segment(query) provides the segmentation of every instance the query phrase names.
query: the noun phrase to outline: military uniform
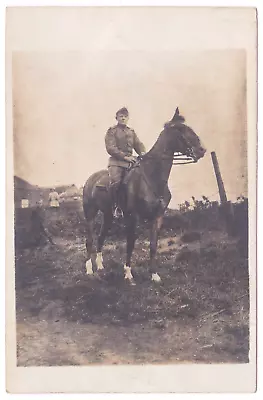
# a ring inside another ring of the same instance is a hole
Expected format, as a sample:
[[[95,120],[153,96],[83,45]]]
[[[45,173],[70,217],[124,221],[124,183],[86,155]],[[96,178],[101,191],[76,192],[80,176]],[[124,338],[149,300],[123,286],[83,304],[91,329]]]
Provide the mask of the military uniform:
[[[139,156],[140,155],[145,152],[145,147],[139,139],[136,134],[134,130],[125,125],[118,124],[108,129],[105,137],[105,141],[106,149],[110,156],[108,165],[110,180],[111,192],[116,194],[117,191],[126,171],[129,166],[129,162],[124,159],[127,156],[132,156],[133,148]]]
[[[105,142],[107,151],[110,155],[108,167],[109,168],[110,182],[112,184],[119,184],[126,170],[129,166],[129,162],[124,159],[127,156],[131,156],[133,149],[140,155],[145,152],[145,148],[138,138],[134,130],[125,125],[118,124],[108,129],[105,138]]]
[[[133,148],[139,155],[145,152],[145,148],[138,138],[134,130],[124,125],[118,124],[110,128],[109,128],[106,134],[105,141],[107,151],[110,155],[109,163],[109,167],[114,166],[122,167],[127,168],[129,163],[123,158],[132,155]]]

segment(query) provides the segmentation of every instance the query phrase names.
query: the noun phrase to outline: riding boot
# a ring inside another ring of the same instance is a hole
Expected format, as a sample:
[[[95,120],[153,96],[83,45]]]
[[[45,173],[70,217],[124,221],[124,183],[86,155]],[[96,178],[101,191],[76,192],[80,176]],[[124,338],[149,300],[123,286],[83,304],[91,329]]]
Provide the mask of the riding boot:
[[[123,217],[123,213],[121,209],[118,204],[119,203],[118,198],[119,186],[115,184],[110,186],[110,193],[112,202],[113,210],[113,214],[114,218],[118,218]]]

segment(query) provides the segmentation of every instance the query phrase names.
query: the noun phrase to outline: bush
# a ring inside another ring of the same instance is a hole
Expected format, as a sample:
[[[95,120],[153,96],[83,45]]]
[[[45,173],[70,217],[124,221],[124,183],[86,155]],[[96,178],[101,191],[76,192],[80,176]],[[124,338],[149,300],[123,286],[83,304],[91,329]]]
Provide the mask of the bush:
[[[172,210],[168,209],[165,214],[163,224],[161,235],[172,236],[177,232],[181,233],[190,231],[215,230],[225,230],[225,218],[220,211],[220,207],[217,202],[211,202],[207,197],[203,196],[201,201],[194,198],[193,206],[187,201],[180,205],[179,210]],[[78,201],[64,202],[57,210],[45,208],[45,225],[49,232],[54,236],[58,236],[70,239],[74,239],[85,236],[86,228],[86,223],[82,207],[82,202]],[[244,198],[239,198],[237,202],[233,204],[234,212],[234,229],[235,233],[240,239],[240,247],[247,250],[248,232],[248,201]],[[23,244],[28,239],[31,227],[31,217],[32,209],[16,209],[15,216],[15,224],[16,244]],[[123,220],[116,220],[113,224],[109,237],[113,240],[126,238],[125,228]],[[137,233],[141,238],[149,237],[149,233],[150,223],[145,221],[138,224]],[[95,233],[98,235],[102,221],[102,215],[99,213],[96,218],[95,223]]]
[[[226,219],[222,208],[217,201],[210,201],[207,196],[202,196],[202,200],[198,200],[192,195],[192,205],[188,200],[179,205],[179,210],[183,218],[188,221],[188,224],[191,229],[226,230]],[[243,196],[239,196],[236,202],[233,203],[234,216],[233,227],[233,231],[235,235],[239,236],[241,235],[245,242],[247,241],[248,231],[248,199]]]

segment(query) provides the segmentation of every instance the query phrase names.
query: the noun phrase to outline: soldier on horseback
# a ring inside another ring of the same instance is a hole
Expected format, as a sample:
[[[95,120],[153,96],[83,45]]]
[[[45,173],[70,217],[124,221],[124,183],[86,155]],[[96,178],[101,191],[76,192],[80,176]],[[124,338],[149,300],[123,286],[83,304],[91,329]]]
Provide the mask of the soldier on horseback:
[[[150,221],[150,251],[149,270],[151,274],[151,279],[155,282],[162,281],[157,271],[158,265],[156,257],[158,237],[162,224],[164,213],[171,199],[171,193],[168,187],[168,181],[175,157],[180,156],[179,160],[195,162],[204,157],[206,151],[196,133],[184,123],[184,119],[177,108],[171,121],[165,124],[154,145],[126,175],[125,184],[125,190],[120,194],[125,193],[125,202],[120,201],[125,218],[126,238],[126,261],[124,267],[124,277],[130,284],[134,284],[131,266],[131,260],[136,238],[136,227],[138,218]],[[110,155],[109,170],[101,170],[91,175],[83,187],[83,208],[86,220],[86,245],[87,253],[86,270],[87,274],[93,274],[98,270],[104,268],[102,249],[113,219],[112,204],[116,205],[119,186],[126,171],[137,159],[131,155],[134,148],[140,156],[145,152],[145,148],[133,130],[127,127],[128,115],[127,109],[122,109],[116,112],[117,125],[109,129],[105,139],[107,151]],[[96,246],[94,240],[94,221],[99,210],[104,215],[100,233],[98,237]],[[107,186],[111,188],[110,192],[104,191]],[[185,155],[184,159],[180,155]]]
[[[129,118],[129,114],[127,108],[124,107],[116,112],[117,125],[109,128],[106,134],[105,139],[106,149],[110,156],[109,161],[108,168],[110,179],[110,192],[112,200],[114,217],[122,216],[122,211],[119,205],[119,197],[121,184],[126,172],[138,159],[132,155],[133,148],[139,156],[143,155],[146,151],[143,143],[139,139],[134,130],[128,127],[127,125]]]

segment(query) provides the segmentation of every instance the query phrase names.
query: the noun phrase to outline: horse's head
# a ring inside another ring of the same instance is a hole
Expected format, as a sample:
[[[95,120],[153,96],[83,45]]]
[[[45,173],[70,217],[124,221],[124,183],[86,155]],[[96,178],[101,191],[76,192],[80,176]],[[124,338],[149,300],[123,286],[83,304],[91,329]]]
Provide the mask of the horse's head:
[[[164,126],[164,131],[168,132],[169,138],[169,145],[174,152],[178,152],[190,157],[195,161],[197,161],[205,155],[206,151],[200,140],[198,136],[191,128],[184,124],[185,119],[181,114],[180,116],[178,106],[171,121],[167,122]]]

